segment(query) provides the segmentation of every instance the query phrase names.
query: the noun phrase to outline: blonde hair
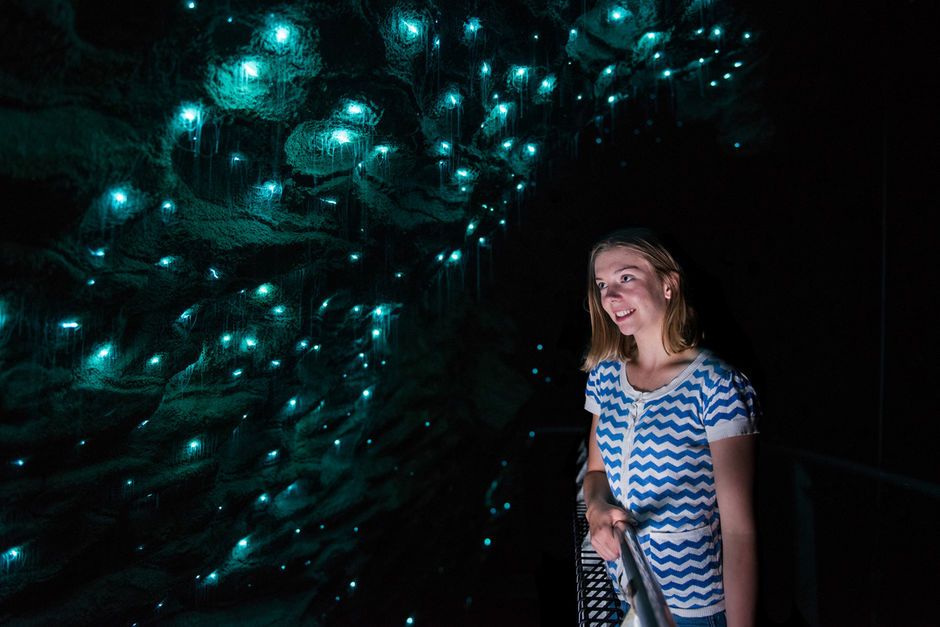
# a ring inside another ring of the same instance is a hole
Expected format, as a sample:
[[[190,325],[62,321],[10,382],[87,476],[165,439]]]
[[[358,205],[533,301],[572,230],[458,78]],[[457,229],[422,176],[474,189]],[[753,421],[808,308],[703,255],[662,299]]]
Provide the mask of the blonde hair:
[[[615,248],[626,248],[638,254],[650,263],[658,278],[669,285],[672,293],[668,301],[663,327],[663,345],[667,352],[677,353],[697,346],[701,340],[696,314],[687,301],[684,290],[685,278],[681,267],[652,231],[640,227],[615,231],[597,242],[591,251],[588,269],[587,301],[591,324],[591,341],[581,369],[587,373],[603,361],[611,359],[627,361],[634,357],[637,347],[633,337],[622,334],[602,307],[600,294],[595,282],[595,262],[600,253]]]

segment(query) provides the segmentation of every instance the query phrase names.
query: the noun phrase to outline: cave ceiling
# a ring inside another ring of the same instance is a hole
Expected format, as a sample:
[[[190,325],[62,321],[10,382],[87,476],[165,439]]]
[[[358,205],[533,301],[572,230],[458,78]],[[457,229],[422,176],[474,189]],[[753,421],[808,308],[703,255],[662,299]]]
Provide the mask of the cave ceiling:
[[[0,295],[0,446],[3,463],[1,618],[26,624],[195,624],[200,615],[223,624],[229,607],[273,622],[343,623],[368,580],[406,558],[381,531],[384,516],[424,508],[458,479],[436,480],[470,442],[506,426],[531,393],[531,383],[506,363],[498,339],[460,370],[462,396],[443,399],[437,383],[455,349],[443,348],[459,322],[453,311],[492,271],[492,248],[509,236],[547,175],[621,119],[643,120],[636,134],[658,132],[661,124],[708,122],[724,151],[760,151],[772,133],[756,102],[761,35],[731,3],[716,0],[600,2],[514,0],[510,2],[197,2],[113,3],[83,0],[15,1],[0,21],[0,177],[4,185]],[[509,501],[498,497],[499,464],[486,480],[481,529],[496,529],[511,512]],[[497,339],[505,322],[483,320],[482,335]],[[400,540],[445,544],[434,530]],[[458,554],[442,559],[441,569],[457,567]]]

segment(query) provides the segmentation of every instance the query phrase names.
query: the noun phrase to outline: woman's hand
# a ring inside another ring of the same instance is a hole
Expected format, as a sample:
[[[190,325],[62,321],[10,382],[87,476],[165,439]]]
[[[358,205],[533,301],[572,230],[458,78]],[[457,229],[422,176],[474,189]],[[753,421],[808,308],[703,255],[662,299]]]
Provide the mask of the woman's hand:
[[[604,502],[596,502],[587,509],[586,516],[589,525],[592,545],[597,553],[604,559],[610,561],[619,558],[621,545],[620,538],[627,525],[635,525],[636,523],[632,516],[625,510],[615,505]]]

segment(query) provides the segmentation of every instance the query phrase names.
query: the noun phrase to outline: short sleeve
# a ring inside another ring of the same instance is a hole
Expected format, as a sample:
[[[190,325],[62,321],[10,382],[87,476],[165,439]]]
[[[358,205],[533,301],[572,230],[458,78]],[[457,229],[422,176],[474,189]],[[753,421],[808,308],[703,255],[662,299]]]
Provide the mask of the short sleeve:
[[[708,441],[713,441],[731,437],[758,433],[757,425],[760,413],[756,392],[747,377],[734,370],[728,370],[717,380],[714,392],[709,399],[703,419]]]
[[[585,403],[584,407],[589,413],[599,415],[601,412],[601,402],[599,378],[599,365],[590,371],[586,387],[585,396]]]

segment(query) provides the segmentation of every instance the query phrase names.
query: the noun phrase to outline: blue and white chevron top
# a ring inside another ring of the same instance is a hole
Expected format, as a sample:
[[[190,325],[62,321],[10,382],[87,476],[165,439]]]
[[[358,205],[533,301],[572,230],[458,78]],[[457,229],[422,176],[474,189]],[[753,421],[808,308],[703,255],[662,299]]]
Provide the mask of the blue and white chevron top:
[[[755,391],[746,377],[704,349],[691,364],[666,386],[649,392],[638,392],[628,382],[623,362],[605,360],[590,372],[586,389],[585,409],[599,418],[596,436],[613,496],[638,522],[637,532],[650,564],[662,587],[668,605],[676,616],[709,616],[724,609],[721,561],[721,536],[709,442],[733,436],[757,433],[758,404]],[[621,562],[608,562],[608,570],[616,582],[625,581]]]

